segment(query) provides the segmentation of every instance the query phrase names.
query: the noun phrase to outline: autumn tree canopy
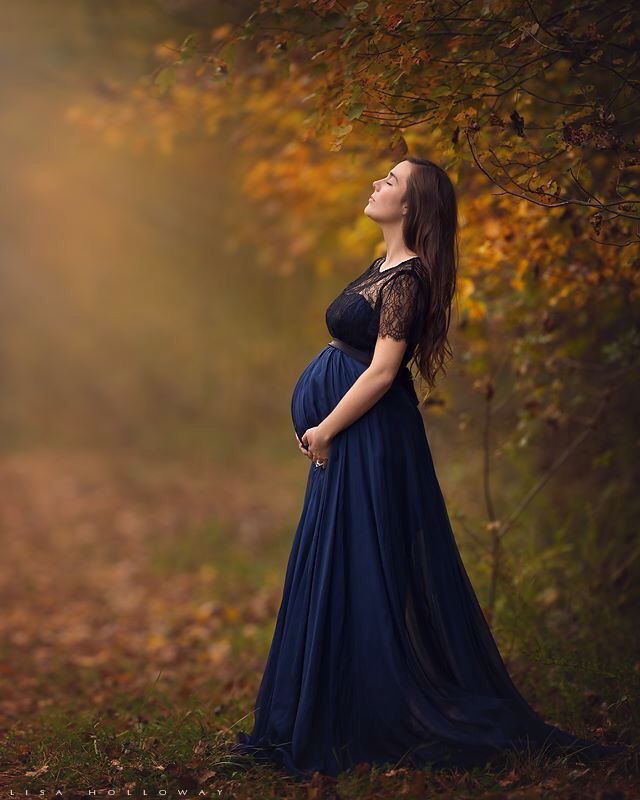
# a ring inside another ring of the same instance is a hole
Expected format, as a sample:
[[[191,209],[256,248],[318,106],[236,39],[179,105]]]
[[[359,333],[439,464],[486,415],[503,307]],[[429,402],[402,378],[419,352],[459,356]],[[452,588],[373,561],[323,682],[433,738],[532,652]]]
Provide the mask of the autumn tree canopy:
[[[377,233],[360,212],[376,173],[407,153],[427,155],[448,170],[460,190],[463,255],[458,295],[462,324],[488,323],[508,331],[514,366],[527,390],[525,418],[540,416],[554,426],[569,412],[562,406],[563,369],[574,369],[582,351],[601,362],[604,386],[610,387],[611,375],[636,363],[640,339],[633,312],[640,296],[639,231],[637,113],[640,90],[637,41],[638,13],[634,4],[502,2],[359,2],[268,0],[260,3],[243,24],[196,30],[182,41],[158,43],[159,67],[133,87],[115,87],[99,110],[70,109],[71,120],[101,128],[110,140],[125,140],[141,148],[153,142],[167,152],[191,135],[229,135],[242,155],[244,188],[270,226],[273,235],[256,249],[265,266],[285,274],[309,259],[319,274],[332,271],[341,259],[368,258]],[[249,214],[246,235],[253,235]],[[470,349],[484,350],[479,340]]]

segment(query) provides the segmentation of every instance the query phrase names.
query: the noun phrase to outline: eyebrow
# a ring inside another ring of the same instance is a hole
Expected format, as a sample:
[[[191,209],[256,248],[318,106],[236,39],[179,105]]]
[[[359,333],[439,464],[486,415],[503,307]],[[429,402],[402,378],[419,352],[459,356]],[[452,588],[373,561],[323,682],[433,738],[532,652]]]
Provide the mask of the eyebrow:
[[[396,175],[391,171],[390,170],[389,175],[393,177],[399,182],[399,181]]]

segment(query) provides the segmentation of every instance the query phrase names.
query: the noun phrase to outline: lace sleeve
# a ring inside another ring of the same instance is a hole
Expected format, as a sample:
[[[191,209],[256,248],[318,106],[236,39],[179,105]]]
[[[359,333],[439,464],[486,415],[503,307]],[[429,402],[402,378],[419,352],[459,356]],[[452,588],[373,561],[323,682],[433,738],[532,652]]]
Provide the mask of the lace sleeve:
[[[416,316],[417,298],[417,277],[411,273],[404,272],[392,277],[383,287],[381,291],[381,300],[380,319],[378,333],[378,337],[389,336],[396,340],[404,340],[409,341]]]

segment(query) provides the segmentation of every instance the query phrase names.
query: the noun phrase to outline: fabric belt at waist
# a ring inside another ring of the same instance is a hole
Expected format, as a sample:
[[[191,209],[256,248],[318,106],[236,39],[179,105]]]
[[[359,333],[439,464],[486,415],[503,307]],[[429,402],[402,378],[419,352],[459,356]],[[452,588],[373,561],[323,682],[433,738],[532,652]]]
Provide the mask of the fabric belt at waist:
[[[373,355],[367,351],[356,348],[340,339],[334,338],[328,344],[340,350],[367,365],[371,363]],[[398,371],[394,382],[398,382],[405,386],[412,396],[416,405],[420,404],[416,393],[412,374],[407,365],[403,365]]]
[[[329,343],[330,345],[339,349],[361,362],[368,365],[372,362],[372,355],[367,351],[356,348],[352,346],[340,339],[333,338]]]

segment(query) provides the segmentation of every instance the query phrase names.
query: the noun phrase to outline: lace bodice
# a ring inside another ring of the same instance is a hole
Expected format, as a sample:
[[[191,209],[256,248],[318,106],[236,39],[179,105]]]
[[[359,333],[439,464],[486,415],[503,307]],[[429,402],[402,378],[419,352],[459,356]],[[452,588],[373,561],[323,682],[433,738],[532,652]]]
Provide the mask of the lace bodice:
[[[424,279],[421,274],[422,266],[418,258],[414,257],[382,271],[378,269],[386,257],[382,256],[374,261],[363,273],[350,282],[330,304],[326,310],[325,318],[328,331],[332,336],[343,340],[352,346],[373,353],[378,335],[408,342],[401,364],[406,365],[412,356],[416,345],[420,338],[426,310]]]

